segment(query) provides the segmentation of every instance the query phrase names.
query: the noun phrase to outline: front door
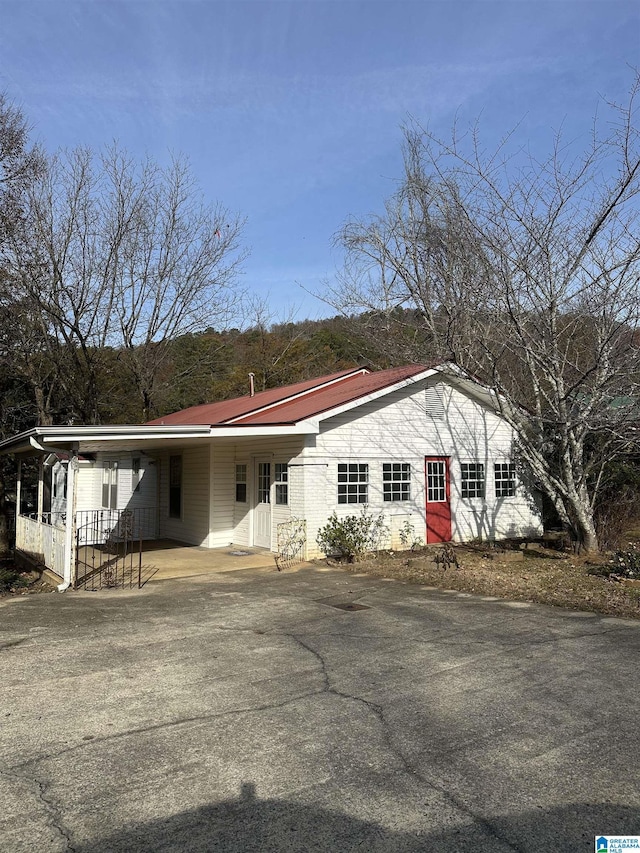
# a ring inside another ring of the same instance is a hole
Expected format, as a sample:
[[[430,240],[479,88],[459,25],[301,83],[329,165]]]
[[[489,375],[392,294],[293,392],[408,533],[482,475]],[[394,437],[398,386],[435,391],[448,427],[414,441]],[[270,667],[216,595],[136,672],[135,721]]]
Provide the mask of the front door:
[[[255,484],[256,490],[254,510],[254,529],[253,540],[256,547],[271,548],[271,463],[267,461],[256,461],[256,468]]]
[[[427,543],[447,542],[451,540],[451,521],[449,467],[449,459],[445,457],[425,457],[426,488],[426,515]]]

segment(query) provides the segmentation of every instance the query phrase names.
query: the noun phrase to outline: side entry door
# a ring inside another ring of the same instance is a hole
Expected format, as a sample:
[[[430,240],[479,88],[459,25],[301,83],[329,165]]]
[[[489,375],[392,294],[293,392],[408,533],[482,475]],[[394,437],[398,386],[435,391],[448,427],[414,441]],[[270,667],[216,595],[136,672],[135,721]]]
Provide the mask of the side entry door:
[[[255,482],[254,527],[253,541],[255,547],[271,548],[271,462],[257,460],[255,464]]]
[[[449,461],[449,457],[425,457],[426,492],[426,515],[427,543],[447,542],[451,540],[451,519]]]

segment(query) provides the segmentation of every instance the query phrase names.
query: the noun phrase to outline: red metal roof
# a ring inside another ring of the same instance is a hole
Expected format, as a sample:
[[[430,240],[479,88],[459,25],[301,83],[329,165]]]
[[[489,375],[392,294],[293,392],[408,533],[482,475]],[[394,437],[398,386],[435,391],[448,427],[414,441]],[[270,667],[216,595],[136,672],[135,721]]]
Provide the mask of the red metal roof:
[[[208,424],[212,426],[233,425],[248,425],[252,426],[290,424],[318,415],[331,409],[383,389],[427,370],[428,365],[411,365],[371,373],[365,368],[356,368],[283,387],[224,401],[196,406],[150,421],[154,425],[197,425]]]

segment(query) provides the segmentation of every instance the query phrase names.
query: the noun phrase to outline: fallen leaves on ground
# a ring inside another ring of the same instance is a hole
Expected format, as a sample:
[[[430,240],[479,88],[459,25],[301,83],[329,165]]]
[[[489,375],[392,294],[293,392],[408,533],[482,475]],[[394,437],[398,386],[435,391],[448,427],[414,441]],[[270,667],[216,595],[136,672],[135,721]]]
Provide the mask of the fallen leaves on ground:
[[[431,546],[416,552],[384,552],[351,565],[352,570],[378,576],[391,577],[430,586],[515,600],[533,602],[624,617],[640,618],[640,587],[626,585],[605,577],[594,576],[588,573],[594,562],[592,558],[582,558],[557,552],[539,550],[523,552],[523,559],[513,562],[508,551],[502,558],[499,551],[489,552],[472,546],[456,545],[454,549],[460,568],[453,566],[445,570],[435,562],[436,546]]]

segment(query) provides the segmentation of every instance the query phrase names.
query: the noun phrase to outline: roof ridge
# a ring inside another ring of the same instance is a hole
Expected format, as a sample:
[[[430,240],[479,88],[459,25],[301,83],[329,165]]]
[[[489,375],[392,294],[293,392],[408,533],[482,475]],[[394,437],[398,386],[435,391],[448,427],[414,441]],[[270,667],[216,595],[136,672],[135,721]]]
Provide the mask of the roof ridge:
[[[243,412],[236,412],[229,420],[242,414],[248,414],[259,409],[264,405],[270,405],[294,396],[286,393],[287,389],[303,385],[309,385],[310,389],[304,389],[295,393],[301,393],[320,387],[329,380],[334,381],[351,376],[355,373],[369,369],[362,367],[354,367],[323,376],[299,381],[283,386],[265,389],[254,394],[253,398],[247,394],[220,400],[196,404],[161,416],[148,421],[148,425],[164,423],[165,419],[172,419],[185,413],[216,407],[220,408],[234,404],[244,404]],[[260,399],[271,398],[268,403],[260,404]],[[251,400],[256,400],[256,405],[251,406]]]
[[[343,382],[354,378],[358,375],[366,375],[372,373],[367,367],[359,367],[344,375],[339,376],[335,376],[327,381],[321,382],[311,387],[290,395],[286,395],[277,400],[250,410],[223,421],[220,423],[231,425],[235,422],[247,417],[253,416],[273,408],[284,405],[292,401],[311,394],[316,393],[329,386]],[[294,383],[289,386],[282,386],[282,390],[300,383]],[[318,377],[319,381],[327,377]],[[327,376],[334,376],[330,374]]]

